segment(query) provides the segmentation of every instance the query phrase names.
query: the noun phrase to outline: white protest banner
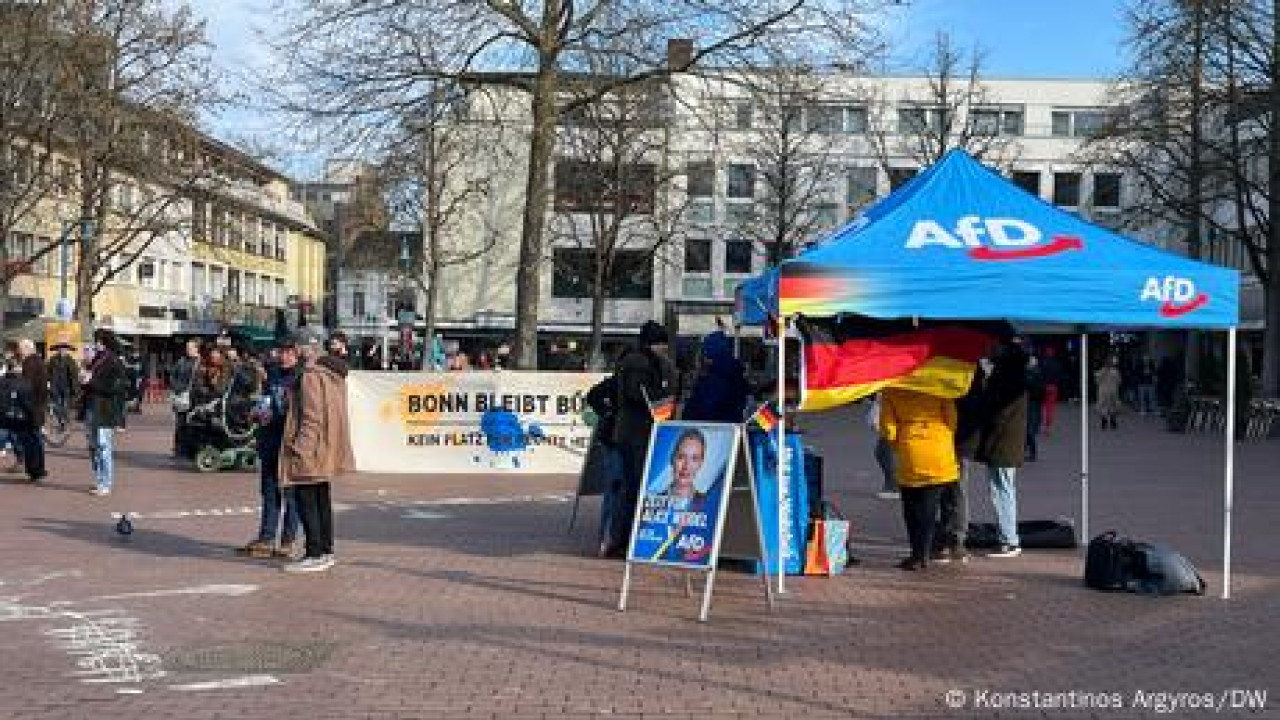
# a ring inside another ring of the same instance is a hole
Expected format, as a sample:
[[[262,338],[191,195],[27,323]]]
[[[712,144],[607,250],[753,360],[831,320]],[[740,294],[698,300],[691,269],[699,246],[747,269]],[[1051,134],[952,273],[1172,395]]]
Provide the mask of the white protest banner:
[[[591,428],[582,423],[586,392],[604,376],[593,373],[535,372],[499,372],[397,373],[356,371],[348,379],[352,442],[359,471],[375,473],[467,473],[497,471],[520,473],[579,473],[590,442]]]

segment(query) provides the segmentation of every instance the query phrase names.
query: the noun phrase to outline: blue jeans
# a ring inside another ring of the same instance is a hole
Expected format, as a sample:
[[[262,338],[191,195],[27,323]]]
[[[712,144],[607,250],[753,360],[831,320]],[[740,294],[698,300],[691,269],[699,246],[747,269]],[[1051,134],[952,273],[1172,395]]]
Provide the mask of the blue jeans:
[[[1020,547],[1020,540],[1017,531],[1017,501],[1015,481],[1017,468],[1004,468],[988,466],[988,475],[991,499],[997,516],[1001,544],[1016,547]]]
[[[107,491],[112,489],[114,474],[113,452],[114,448],[114,428],[96,426],[93,422],[92,414],[86,418],[86,434],[90,450],[91,464],[96,487],[100,490]]]
[[[279,530],[279,544],[283,546],[292,543],[297,536],[300,522],[295,494],[291,489],[282,489],[279,482],[276,458],[269,453],[261,455],[260,487],[261,497],[261,516],[258,540],[265,543],[274,544]],[[284,517],[282,525],[280,519],[282,500]]]
[[[1155,387],[1153,384],[1141,384],[1137,386],[1137,404],[1139,412],[1143,414],[1155,414],[1158,408]]]

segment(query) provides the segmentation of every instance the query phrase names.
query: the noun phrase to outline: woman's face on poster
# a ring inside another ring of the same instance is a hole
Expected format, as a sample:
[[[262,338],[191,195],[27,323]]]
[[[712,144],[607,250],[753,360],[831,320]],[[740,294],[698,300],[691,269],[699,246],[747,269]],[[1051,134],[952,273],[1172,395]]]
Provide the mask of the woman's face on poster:
[[[673,493],[684,496],[692,495],[695,490],[695,480],[703,464],[705,457],[705,448],[703,442],[694,436],[687,436],[680,441],[673,459],[674,472]]]

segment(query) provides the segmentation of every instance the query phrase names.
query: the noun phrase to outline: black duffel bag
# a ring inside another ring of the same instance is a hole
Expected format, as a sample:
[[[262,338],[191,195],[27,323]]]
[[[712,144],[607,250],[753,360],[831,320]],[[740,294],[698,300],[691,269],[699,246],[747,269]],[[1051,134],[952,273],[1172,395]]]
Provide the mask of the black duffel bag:
[[[1086,586],[1103,591],[1114,592],[1127,590],[1135,574],[1135,566],[1138,560],[1136,545],[1129,539],[1118,535],[1117,531],[1109,531],[1091,539],[1087,550],[1084,581]]]
[[[1020,546],[1024,549],[1072,549],[1078,546],[1074,527],[1070,521],[1062,520],[1038,520],[1022,521],[1017,524]],[[1001,544],[998,526],[994,523],[969,523],[965,546],[971,549],[995,549]]]

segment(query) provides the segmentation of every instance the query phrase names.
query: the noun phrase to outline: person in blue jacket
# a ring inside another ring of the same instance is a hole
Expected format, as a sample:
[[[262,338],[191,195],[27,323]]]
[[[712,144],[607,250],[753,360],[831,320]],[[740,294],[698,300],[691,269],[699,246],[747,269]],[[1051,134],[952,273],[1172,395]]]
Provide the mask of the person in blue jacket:
[[[743,422],[749,391],[744,365],[734,356],[732,340],[722,331],[715,331],[703,339],[700,370],[681,414],[682,420],[715,422],[738,423]]]

